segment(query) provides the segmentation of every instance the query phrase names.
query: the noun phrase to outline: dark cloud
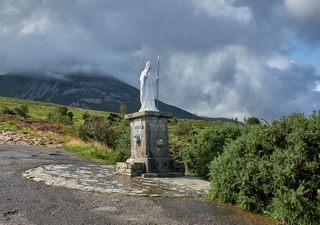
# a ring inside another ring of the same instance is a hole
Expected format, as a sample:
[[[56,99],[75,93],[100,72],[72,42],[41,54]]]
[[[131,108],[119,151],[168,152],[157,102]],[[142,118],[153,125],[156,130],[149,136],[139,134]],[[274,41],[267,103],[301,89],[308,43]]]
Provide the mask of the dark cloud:
[[[148,0],[98,0],[92,1],[70,0],[44,1],[46,0],[12,1],[0,0],[0,73],[21,72],[36,72],[40,74],[60,74],[81,72],[105,74],[117,77],[139,88],[139,75],[146,61],[151,60],[155,73],[157,55],[161,55],[161,81],[160,96],[161,100],[201,115],[235,117],[254,116],[267,118],[278,117],[298,110],[309,112],[320,107],[316,101],[320,94],[318,86],[319,76],[315,66],[302,64],[294,59],[289,53],[296,50],[296,43],[309,47],[316,46],[320,39],[319,32],[319,16],[310,4],[318,5],[317,0],[307,0],[305,4],[300,5],[300,0],[267,1],[245,0],[241,1],[175,0],[152,1]]]

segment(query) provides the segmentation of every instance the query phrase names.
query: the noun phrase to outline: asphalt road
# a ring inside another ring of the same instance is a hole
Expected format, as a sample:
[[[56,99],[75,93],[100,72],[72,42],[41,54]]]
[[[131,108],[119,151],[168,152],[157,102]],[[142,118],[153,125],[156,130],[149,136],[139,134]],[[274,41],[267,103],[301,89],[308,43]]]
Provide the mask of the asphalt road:
[[[66,224],[70,225],[75,224],[151,224],[180,224],[217,224],[221,225],[236,224],[261,224],[254,220],[240,216],[233,210],[224,208],[203,200],[186,199],[152,198],[115,195],[102,194],[46,185],[23,178],[21,174],[28,169],[44,165],[55,164],[73,164],[79,166],[84,166],[89,162],[72,154],[60,149],[39,148],[10,145],[0,145],[0,224],[19,224],[23,225],[40,224]]]

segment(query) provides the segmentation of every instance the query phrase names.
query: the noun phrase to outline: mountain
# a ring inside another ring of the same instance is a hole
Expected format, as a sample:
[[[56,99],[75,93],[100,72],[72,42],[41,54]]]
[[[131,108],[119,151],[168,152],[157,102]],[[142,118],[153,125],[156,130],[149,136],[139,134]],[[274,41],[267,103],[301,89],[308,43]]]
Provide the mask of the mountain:
[[[6,75],[0,75],[0,96],[12,97],[60,104],[62,105],[79,107],[112,112],[119,112],[120,106],[123,104],[127,106],[127,113],[131,113],[136,112],[140,109],[139,90],[117,79],[110,76],[105,76],[82,74],[72,74],[61,77],[57,77],[22,75],[8,74]],[[181,118],[193,118],[192,114],[177,107],[159,101],[159,111],[168,112],[172,113],[174,117]]]

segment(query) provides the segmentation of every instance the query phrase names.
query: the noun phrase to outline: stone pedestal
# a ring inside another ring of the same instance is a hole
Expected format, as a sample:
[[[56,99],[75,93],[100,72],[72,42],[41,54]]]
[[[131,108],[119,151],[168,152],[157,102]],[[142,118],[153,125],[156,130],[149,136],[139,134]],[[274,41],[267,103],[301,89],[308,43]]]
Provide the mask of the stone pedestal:
[[[117,163],[117,173],[134,176],[135,175],[141,175],[145,177],[168,176],[180,176],[184,174],[180,171],[182,170],[176,171],[174,160],[169,156],[168,141],[168,119],[173,117],[171,113],[148,111],[144,111],[126,115],[124,118],[130,120],[131,138],[131,157],[124,163]]]

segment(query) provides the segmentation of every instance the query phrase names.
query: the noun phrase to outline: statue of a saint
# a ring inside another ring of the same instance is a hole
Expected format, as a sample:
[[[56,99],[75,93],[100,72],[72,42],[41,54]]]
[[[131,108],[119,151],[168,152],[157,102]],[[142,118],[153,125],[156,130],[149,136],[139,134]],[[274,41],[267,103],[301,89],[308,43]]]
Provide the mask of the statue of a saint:
[[[140,97],[141,107],[139,111],[158,111],[158,110],[155,105],[155,102],[157,90],[157,82],[159,81],[159,77],[155,78],[154,77],[150,71],[151,68],[150,61],[148,61],[144,69],[141,73],[140,78]]]

